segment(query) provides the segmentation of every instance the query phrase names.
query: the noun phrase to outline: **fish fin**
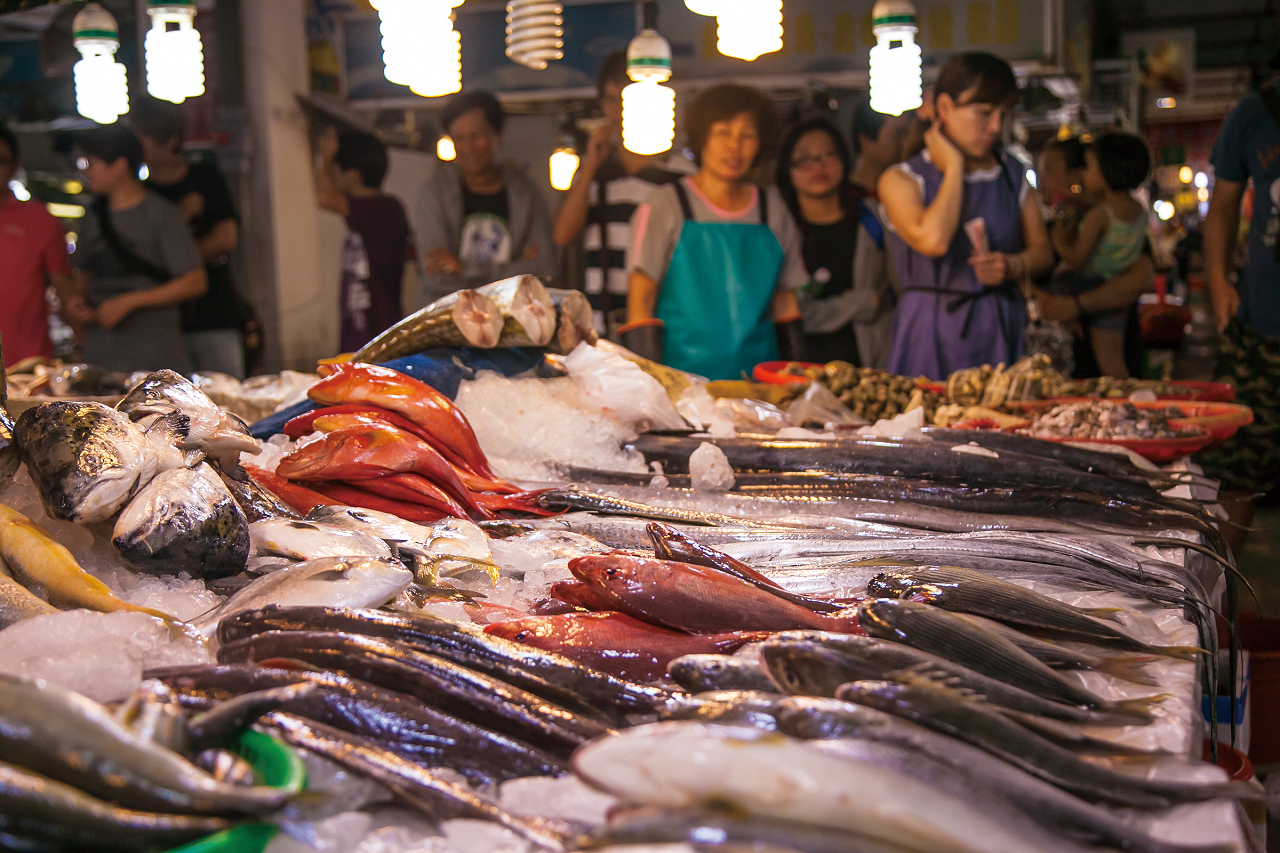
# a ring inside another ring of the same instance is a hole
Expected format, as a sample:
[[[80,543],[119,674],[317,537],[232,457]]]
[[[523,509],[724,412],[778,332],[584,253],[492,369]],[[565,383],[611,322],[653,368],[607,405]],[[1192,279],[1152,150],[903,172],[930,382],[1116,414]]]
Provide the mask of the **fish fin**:
[[[987,703],[986,696],[970,688],[956,687],[958,680],[947,673],[920,668],[919,666],[884,674],[885,678],[904,685],[921,687],[947,694],[957,699],[973,702]]]
[[[1136,655],[1121,657],[1101,657],[1102,663],[1098,666],[1098,670],[1107,674],[1132,683],[1156,687],[1160,686],[1161,682],[1143,669],[1144,665],[1156,659],[1155,656]]]
[[[1088,608],[1076,608],[1081,612],[1095,618],[1111,621],[1117,621],[1116,614],[1123,612],[1124,608],[1114,607],[1092,607]]]
[[[157,420],[146,429],[146,435],[177,447],[181,447],[188,437],[190,430],[190,419],[188,415],[178,411],[173,411]]]

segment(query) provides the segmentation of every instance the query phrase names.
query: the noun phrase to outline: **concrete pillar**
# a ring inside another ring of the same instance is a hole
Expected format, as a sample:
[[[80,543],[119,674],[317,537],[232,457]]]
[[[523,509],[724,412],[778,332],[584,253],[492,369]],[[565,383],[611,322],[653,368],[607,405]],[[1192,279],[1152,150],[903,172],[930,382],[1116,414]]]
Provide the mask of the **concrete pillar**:
[[[321,279],[321,229],[314,189],[312,158],[307,121],[295,96],[309,89],[303,0],[240,0],[246,109],[251,127],[249,193],[244,202],[246,227],[242,233],[242,249],[247,257],[245,290],[259,310],[266,338],[266,368],[314,370],[316,359],[333,355],[338,344],[336,284]]]

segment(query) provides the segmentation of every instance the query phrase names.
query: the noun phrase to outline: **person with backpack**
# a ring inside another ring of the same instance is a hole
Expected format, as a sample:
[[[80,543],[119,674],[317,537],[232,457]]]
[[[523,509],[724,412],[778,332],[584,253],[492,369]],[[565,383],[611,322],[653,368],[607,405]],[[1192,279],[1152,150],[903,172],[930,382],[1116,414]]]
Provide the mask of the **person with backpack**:
[[[87,363],[118,372],[170,368],[183,374],[190,371],[190,361],[183,336],[179,305],[207,293],[207,280],[203,260],[179,207],[145,188],[137,175],[144,158],[140,142],[128,128],[119,125],[92,129],[80,137],[77,164],[96,198],[82,224],[76,250],[71,258],[80,294],[70,300],[70,313],[84,325],[84,358]]]

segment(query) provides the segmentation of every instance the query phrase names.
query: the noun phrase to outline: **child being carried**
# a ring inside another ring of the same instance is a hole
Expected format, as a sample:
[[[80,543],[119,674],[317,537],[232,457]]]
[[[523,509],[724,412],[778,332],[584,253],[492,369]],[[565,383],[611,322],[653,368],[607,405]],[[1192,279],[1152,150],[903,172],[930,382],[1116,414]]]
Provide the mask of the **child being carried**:
[[[1100,199],[1074,227],[1068,225],[1053,229],[1053,245],[1062,260],[1060,271],[1082,273],[1074,275],[1057,275],[1054,289],[1076,297],[1100,286],[1132,265],[1144,251],[1147,238],[1147,209],[1130,194],[1144,183],[1150,171],[1150,155],[1144,140],[1131,134],[1108,133],[1095,140],[1086,151],[1085,187],[1092,197]],[[1127,318],[1127,309],[1116,309],[1091,315],[1088,323],[1091,345],[1103,375],[1125,378],[1128,374],[1124,358],[1124,334]]]

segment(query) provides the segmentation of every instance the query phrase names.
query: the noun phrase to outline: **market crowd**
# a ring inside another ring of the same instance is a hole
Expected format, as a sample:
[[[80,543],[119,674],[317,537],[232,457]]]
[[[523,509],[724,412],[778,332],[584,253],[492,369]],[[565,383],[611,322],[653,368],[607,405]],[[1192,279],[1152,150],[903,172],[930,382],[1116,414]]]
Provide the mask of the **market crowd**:
[[[1143,139],[1120,131],[1052,141],[1040,152],[1035,171],[1002,145],[1019,87],[1008,63],[988,54],[966,52],[945,63],[920,110],[891,118],[858,104],[847,133],[827,113],[799,117],[784,129],[769,96],[747,85],[720,84],[696,93],[682,115],[689,157],[636,155],[619,144],[626,57],[620,52],[605,61],[598,80],[600,122],[586,143],[580,167],[554,215],[525,171],[502,160],[504,114],[498,99],[483,90],[464,91],[447,102],[438,118],[457,155],[438,166],[412,202],[413,213],[383,189],[389,162],[386,146],[369,132],[329,130],[317,140],[316,199],[345,219],[340,306],[342,351],[352,352],[401,318],[405,266],[418,271],[416,308],[455,291],[524,272],[556,281],[561,250],[580,242],[586,262],[582,283],[601,331],[646,357],[710,378],[737,378],[764,360],[834,360],[939,380],[962,368],[1015,361],[1041,344],[1027,322],[1034,315],[1069,332],[1077,375],[1127,376],[1138,371],[1137,299],[1152,288],[1154,268],[1148,235],[1149,211],[1133,192],[1148,181],[1152,160]],[[250,308],[237,292],[228,260],[238,241],[238,215],[217,167],[184,158],[182,109],[147,98],[130,113],[129,124],[86,131],[77,141],[78,165],[95,198],[69,257],[62,228],[39,203],[0,195],[0,290],[7,302],[0,323],[8,363],[50,354],[48,288],[77,336],[84,361],[114,370],[169,368],[245,375]],[[1257,194],[1244,271],[1234,284],[1234,239],[1246,182],[1271,188],[1280,160],[1263,154],[1280,142],[1280,117],[1258,94],[1243,100],[1228,118],[1213,155],[1216,181],[1204,234],[1205,263],[1218,327],[1224,334],[1218,373],[1234,376],[1263,426],[1273,426],[1280,327],[1275,193]],[[15,135],[0,129],[0,187],[6,187],[20,165]],[[1247,463],[1268,469],[1278,460],[1269,433],[1260,434]]]

